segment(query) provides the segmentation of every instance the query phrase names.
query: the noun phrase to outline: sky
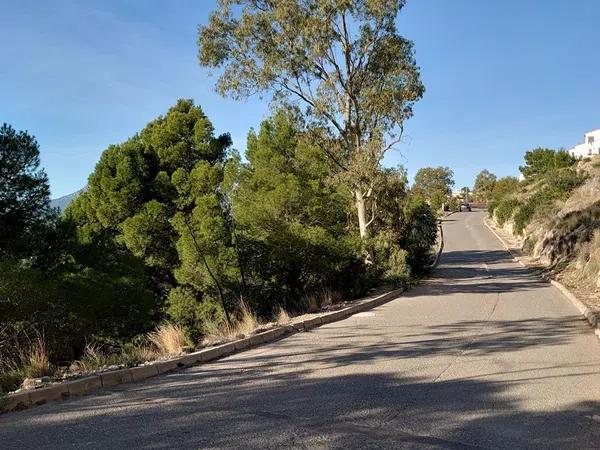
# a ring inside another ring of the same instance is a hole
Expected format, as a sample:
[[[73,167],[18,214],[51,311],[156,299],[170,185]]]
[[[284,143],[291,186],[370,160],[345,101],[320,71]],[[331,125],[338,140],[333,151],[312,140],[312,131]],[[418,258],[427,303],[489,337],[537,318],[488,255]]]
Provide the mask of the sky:
[[[106,146],[126,140],[181,98],[193,98],[211,120],[217,133],[230,132],[237,150],[244,152],[247,132],[270,114],[268,96],[236,101],[220,97],[214,90],[215,78],[197,64],[197,26],[205,23],[216,2],[212,0],[143,1],[127,0],[38,0],[0,0],[0,42],[4,43],[0,65],[0,120],[36,136],[40,146],[42,164],[49,176],[53,199],[82,188]],[[421,166],[449,166],[455,173],[456,187],[471,186],[477,173],[485,167],[499,176],[517,175],[525,151],[537,147],[568,148],[583,140],[583,133],[600,127],[600,60],[598,56],[600,0],[514,0],[492,1],[470,0],[408,0],[398,19],[399,33],[414,41],[417,61],[427,91],[415,108],[415,116],[405,123],[404,142],[386,156],[384,163],[389,166],[405,165],[411,178]]]

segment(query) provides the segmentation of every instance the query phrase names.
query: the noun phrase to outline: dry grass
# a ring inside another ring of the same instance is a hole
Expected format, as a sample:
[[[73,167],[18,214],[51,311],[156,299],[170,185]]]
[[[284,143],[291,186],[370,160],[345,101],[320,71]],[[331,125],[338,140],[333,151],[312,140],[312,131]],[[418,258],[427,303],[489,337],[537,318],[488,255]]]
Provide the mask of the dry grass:
[[[70,370],[74,372],[80,372],[87,373],[104,367],[110,365],[111,361],[109,357],[103,352],[101,350],[100,346],[94,343],[88,343],[85,348],[84,353],[80,359],[71,364]]]
[[[306,296],[307,311],[310,313],[314,313],[318,312],[320,308],[319,304],[319,300],[315,294],[310,294]]]
[[[340,302],[342,299],[339,293],[330,288],[326,288],[319,291],[310,294],[305,297],[306,301],[307,308],[307,312],[311,313],[315,313],[320,311],[322,307],[327,307]]]
[[[80,359],[72,363],[70,367],[70,372],[76,372],[87,373],[103,369],[112,366],[121,366],[130,367],[142,363],[155,360],[160,355],[155,348],[148,345],[138,346],[125,349],[118,353],[106,354],[98,344],[90,343],[86,345],[84,353]]]
[[[339,292],[333,290],[333,289],[329,288],[325,288],[324,290],[323,288],[322,295],[321,306],[329,306],[338,303],[342,301],[342,297]]]
[[[207,322],[204,326],[204,334],[203,345],[212,345],[243,338],[251,334],[257,329],[261,327],[261,324],[258,320],[256,315],[244,301],[239,301],[237,318],[234,323],[230,325],[222,322]]]
[[[237,322],[235,327],[239,334],[241,334],[245,336],[251,333],[255,330],[260,326],[256,315],[251,309],[244,301],[240,301],[239,306],[239,318]]]
[[[581,274],[591,286],[600,288],[600,230],[596,230],[592,239],[588,245],[585,252],[581,252],[580,259],[580,264]]]
[[[137,346],[132,349],[130,353],[131,353],[132,358],[136,360],[141,363],[152,361],[156,359],[158,355],[155,349],[147,344],[142,346]]]
[[[231,326],[226,323],[205,322],[203,328],[203,339],[202,343],[205,345],[213,345],[237,339],[235,328]]]
[[[290,315],[288,313],[284,308],[280,307],[275,319],[277,324],[280,325],[286,325],[290,323],[291,319]]]
[[[177,325],[170,323],[165,323],[157,328],[156,331],[149,333],[148,336],[149,341],[153,344],[160,355],[173,355],[182,353],[187,344],[187,340],[182,328]]]
[[[24,372],[27,377],[34,378],[38,378],[52,374],[52,369],[50,364],[46,346],[42,336],[38,336],[25,348],[18,349],[19,358]]]

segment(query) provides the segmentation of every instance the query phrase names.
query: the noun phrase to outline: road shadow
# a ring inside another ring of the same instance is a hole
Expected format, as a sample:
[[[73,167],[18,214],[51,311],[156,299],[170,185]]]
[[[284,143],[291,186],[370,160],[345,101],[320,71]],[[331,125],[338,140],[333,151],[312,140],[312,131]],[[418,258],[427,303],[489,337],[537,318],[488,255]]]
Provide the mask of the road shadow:
[[[341,376],[308,376],[300,369],[281,377],[266,370],[259,378],[224,368],[220,370],[189,370],[142,385],[132,386],[126,391],[107,394],[112,403],[103,403],[99,397],[61,404],[59,414],[47,412],[44,407],[0,418],[0,435],[4,448],[34,448],[37,443],[44,443],[43,448],[338,448],[401,448],[454,449],[487,448],[575,449],[596,448],[600,438],[600,427],[593,417],[600,414],[599,401],[576,402],[563,409],[546,412],[528,410],[510,391],[506,383],[468,379],[439,382],[397,374],[348,374]]]
[[[431,273],[427,282],[406,293],[406,297],[414,297],[424,295],[450,295],[460,293],[474,293],[478,294],[515,292],[520,291],[529,291],[543,287],[547,287],[548,283],[541,278],[538,271],[517,265],[506,251],[498,250],[462,250],[458,251],[446,251],[442,253],[439,263],[435,270]]]
[[[581,332],[582,322],[576,316],[565,318],[544,318],[510,321],[465,320],[429,326],[377,326],[343,321],[249,352],[137,384],[126,385],[91,396],[48,405],[0,417],[0,440],[3,448],[263,448],[360,448],[455,449],[484,448],[579,449],[596,448],[600,438],[600,401],[592,395],[589,401],[572,401],[540,411],[528,408],[526,386],[548,386],[557,378],[583,386],[582,380],[600,376],[600,360],[564,364],[531,361],[505,369],[501,364],[464,377],[453,376],[451,380],[416,375],[415,367],[441,364],[438,372],[443,373],[443,365],[465,354],[492,362],[497,352],[529,350],[563,344]],[[384,367],[393,361],[402,361],[401,369],[373,372],[372,366]]]

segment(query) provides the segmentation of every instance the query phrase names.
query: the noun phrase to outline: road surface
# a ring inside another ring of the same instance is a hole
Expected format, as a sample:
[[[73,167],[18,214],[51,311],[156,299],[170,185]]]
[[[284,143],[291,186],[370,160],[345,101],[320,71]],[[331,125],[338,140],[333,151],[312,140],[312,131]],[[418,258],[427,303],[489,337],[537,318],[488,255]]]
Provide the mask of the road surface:
[[[320,448],[414,448],[439,449],[486,448],[579,449],[600,448],[600,344],[576,310],[559,291],[536,278],[512,260],[483,223],[483,212],[450,215],[444,223],[446,242],[440,264],[431,279],[386,305],[350,318],[212,363],[96,394],[0,416],[0,448],[10,448]]]

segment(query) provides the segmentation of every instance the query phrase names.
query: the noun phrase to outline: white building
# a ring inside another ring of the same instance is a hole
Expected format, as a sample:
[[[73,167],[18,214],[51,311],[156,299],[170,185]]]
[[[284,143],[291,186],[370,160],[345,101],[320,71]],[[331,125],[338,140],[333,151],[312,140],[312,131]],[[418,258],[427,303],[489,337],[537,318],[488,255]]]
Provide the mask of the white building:
[[[577,158],[581,158],[590,157],[594,155],[600,154],[600,129],[598,129],[584,134],[584,143],[579,144],[568,150],[571,155]]]

